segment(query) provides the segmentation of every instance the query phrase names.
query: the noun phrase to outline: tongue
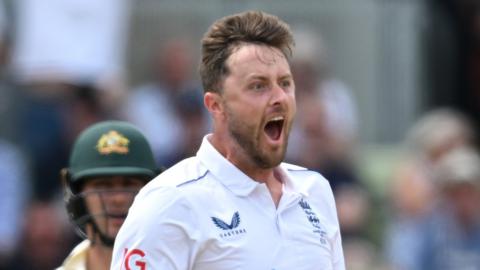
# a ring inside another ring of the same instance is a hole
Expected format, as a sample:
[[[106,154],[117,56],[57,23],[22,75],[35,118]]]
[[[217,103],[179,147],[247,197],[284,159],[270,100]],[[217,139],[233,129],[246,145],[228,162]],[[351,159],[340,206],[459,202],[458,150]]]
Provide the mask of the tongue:
[[[279,123],[273,122],[269,122],[265,127],[265,131],[268,137],[273,140],[278,140],[280,136],[281,132],[281,127]]]

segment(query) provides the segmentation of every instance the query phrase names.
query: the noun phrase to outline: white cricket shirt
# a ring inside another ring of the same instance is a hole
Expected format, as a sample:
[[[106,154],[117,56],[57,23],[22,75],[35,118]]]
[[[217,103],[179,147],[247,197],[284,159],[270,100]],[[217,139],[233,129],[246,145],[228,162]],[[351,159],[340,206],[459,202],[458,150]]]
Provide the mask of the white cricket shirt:
[[[293,165],[282,163],[276,170],[281,175],[283,183],[283,193],[277,209],[265,184],[254,181],[228,161],[209,143],[207,134],[196,156],[183,160],[154,179],[139,192],[116,239],[112,261],[111,270],[174,270],[232,270],[314,270],[345,269],[339,227],[333,195],[328,182],[318,173]]]

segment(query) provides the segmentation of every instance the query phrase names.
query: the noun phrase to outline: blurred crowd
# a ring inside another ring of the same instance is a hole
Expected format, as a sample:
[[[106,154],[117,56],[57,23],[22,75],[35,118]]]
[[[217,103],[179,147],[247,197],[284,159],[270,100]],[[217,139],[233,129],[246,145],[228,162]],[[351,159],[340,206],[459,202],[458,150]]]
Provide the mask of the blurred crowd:
[[[59,171],[67,165],[68,152],[76,135],[87,126],[104,119],[119,119],[129,121],[141,129],[150,141],[158,164],[165,167],[194,154],[204,135],[209,131],[211,123],[203,105],[201,86],[195,73],[197,63],[195,58],[196,42],[180,35],[158,45],[146,64],[150,69],[149,79],[138,85],[130,85],[126,80],[125,57],[127,53],[130,2],[126,0],[80,1],[52,0],[50,4],[33,0],[15,0],[0,8],[0,269],[52,269],[59,265],[73,245],[79,241],[67,219],[63,205]],[[347,265],[350,270],[397,269],[401,270],[432,269],[480,269],[480,158],[477,146],[478,134],[470,118],[449,106],[426,111],[406,134],[405,139],[394,148],[398,156],[388,177],[384,193],[374,192],[366,176],[358,168],[359,161],[369,158],[361,149],[358,133],[360,127],[354,89],[331,72],[327,48],[320,36],[306,26],[299,26],[293,29],[297,45],[291,65],[296,84],[298,110],[287,153],[287,160],[320,172],[329,180],[335,193]]]

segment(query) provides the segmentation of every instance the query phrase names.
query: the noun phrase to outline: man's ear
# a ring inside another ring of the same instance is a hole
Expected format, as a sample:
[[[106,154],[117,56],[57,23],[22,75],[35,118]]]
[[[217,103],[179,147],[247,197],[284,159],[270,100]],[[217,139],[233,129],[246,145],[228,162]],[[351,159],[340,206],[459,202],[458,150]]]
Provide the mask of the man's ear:
[[[213,116],[218,116],[223,115],[224,109],[223,104],[222,97],[219,93],[213,92],[206,92],[204,95],[204,104],[207,109],[212,115]]]

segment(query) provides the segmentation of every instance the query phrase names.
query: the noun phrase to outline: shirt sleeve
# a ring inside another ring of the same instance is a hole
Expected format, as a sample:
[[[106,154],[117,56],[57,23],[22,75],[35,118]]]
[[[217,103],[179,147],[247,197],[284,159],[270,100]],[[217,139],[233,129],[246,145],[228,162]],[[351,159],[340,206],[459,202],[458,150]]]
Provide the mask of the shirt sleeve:
[[[128,216],[116,238],[112,257],[111,270],[178,270],[193,269],[193,261],[197,252],[199,232],[195,225],[195,219],[187,200],[182,200],[175,188],[168,187],[151,191],[136,199],[129,212]]]

